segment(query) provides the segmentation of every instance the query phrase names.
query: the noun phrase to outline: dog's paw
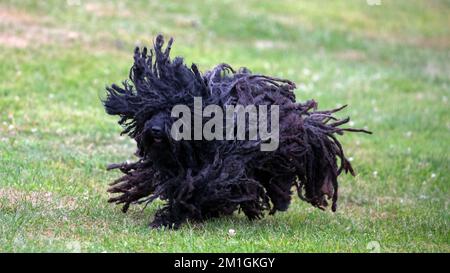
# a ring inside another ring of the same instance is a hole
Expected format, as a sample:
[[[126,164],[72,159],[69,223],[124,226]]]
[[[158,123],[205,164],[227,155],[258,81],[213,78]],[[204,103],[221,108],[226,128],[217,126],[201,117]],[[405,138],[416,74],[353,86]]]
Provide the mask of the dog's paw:
[[[159,217],[155,217],[155,218],[149,225],[150,228],[155,229],[177,229],[180,227],[180,223],[177,223],[165,220],[166,219],[162,219]]]

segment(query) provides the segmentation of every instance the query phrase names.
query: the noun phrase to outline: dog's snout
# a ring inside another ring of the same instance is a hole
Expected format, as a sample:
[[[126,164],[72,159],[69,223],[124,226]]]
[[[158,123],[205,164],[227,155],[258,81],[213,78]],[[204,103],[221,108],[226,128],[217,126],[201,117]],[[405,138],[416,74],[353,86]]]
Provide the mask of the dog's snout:
[[[156,135],[161,135],[162,133],[162,128],[159,126],[152,126],[151,129],[153,134]]]

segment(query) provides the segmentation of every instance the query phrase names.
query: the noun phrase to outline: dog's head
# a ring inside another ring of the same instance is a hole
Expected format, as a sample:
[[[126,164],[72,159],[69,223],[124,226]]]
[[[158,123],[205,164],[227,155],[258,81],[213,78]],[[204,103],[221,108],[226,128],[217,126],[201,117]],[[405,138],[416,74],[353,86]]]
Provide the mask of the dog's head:
[[[107,114],[120,116],[119,122],[124,128],[122,134],[127,134],[136,140],[138,147],[137,155],[142,157],[149,153],[152,148],[169,144],[172,140],[170,136],[170,128],[173,122],[169,112],[176,104],[191,104],[193,96],[202,96],[206,93],[207,87],[202,76],[195,65],[188,69],[180,57],[170,60],[169,55],[172,43],[172,39],[168,42],[167,47],[163,49],[164,39],[160,34],[155,40],[153,49],[148,51],[146,47],[142,49],[136,48],[134,56],[134,62],[129,75],[130,81],[125,81],[122,86],[114,84],[107,88],[107,97],[103,101]]]
[[[118,121],[124,128],[122,134],[127,134],[136,141],[138,150],[137,150],[136,155],[142,157],[150,153],[152,148],[167,146],[170,141],[170,128],[172,121],[169,110],[156,107],[147,108],[148,112],[144,113],[145,106],[135,108],[133,100],[129,97],[110,92],[108,97],[104,101],[105,108],[108,114],[113,115],[117,115],[122,118]]]

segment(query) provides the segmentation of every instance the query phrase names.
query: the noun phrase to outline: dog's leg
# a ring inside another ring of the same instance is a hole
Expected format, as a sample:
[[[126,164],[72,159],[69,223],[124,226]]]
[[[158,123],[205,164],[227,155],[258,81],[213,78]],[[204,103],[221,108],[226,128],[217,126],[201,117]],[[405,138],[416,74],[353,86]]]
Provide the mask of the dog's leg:
[[[150,227],[156,229],[160,228],[177,229],[180,225],[180,223],[175,221],[174,220],[171,216],[167,207],[163,207],[165,208],[162,208],[157,211],[153,220],[150,224]]]
[[[269,214],[273,214],[277,211],[286,211],[290,205],[292,192],[291,188],[296,177],[271,177],[269,173],[263,171],[259,171],[256,173],[256,177],[264,187],[266,190],[267,195],[268,195],[273,206]]]

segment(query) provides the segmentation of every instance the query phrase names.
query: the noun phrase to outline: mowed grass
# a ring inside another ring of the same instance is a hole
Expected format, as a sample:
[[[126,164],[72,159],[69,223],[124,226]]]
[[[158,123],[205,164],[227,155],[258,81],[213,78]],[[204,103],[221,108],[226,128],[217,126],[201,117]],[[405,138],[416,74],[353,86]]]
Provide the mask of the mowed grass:
[[[7,252],[185,252],[450,252],[449,216],[450,112],[449,108],[450,86],[450,1],[381,1],[381,5],[370,6],[365,0],[343,1],[167,1],[62,1],[0,0],[0,252]],[[235,67],[245,66],[255,72],[291,79],[297,83],[298,101],[314,98],[322,109],[348,104],[348,109],[339,116],[352,116],[352,125],[373,131],[375,135],[349,134],[340,137],[357,172],[357,177],[342,176],[338,213],[318,211],[296,198],[288,211],[250,223],[242,214],[203,223],[188,223],[175,231],[149,229],[148,224],[162,202],[158,201],[142,211],[142,207],[135,206],[126,214],[121,213],[120,207],[108,204],[107,183],[120,176],[118,172],[106,172],[105,165],[133,158],[134,145],[129,139],[119,136],[120,128],[116,119],[105,114],[100,101],[106,85],[126,79],[135,45],[151,45],[156,33],[175,37],[173,54],[186,57],[187,63],[196,62],[203,71],[225,61]],[[228,229],[236,229],[236,236],[228,235]]]

